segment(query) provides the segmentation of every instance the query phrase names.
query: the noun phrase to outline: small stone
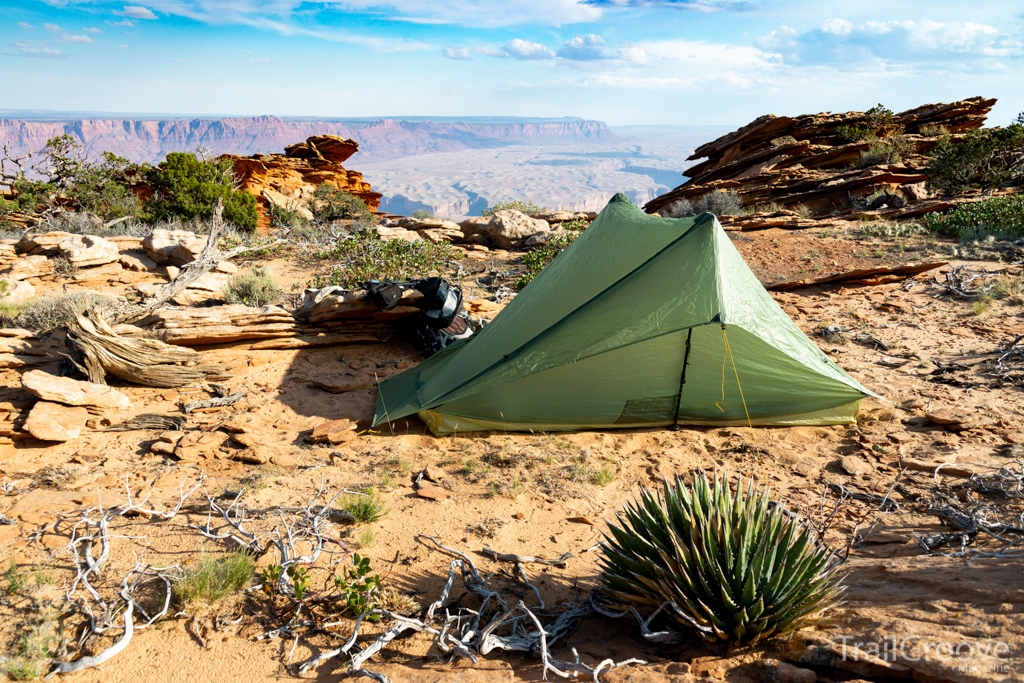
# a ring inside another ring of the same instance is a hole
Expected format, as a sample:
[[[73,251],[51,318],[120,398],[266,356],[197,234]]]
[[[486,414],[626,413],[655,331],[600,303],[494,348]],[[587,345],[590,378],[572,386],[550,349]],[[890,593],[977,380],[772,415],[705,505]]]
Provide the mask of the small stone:
[[[328,442],[336,445],[350,442],[355,440],[357,436],[355,431],[357,426],[354,422],[346,418],[338,420],[331,420],[320,424],[314,427],[310,440],[314,443],[323,443]]]
[[[965,421],[963,417],[959,416],[950,409],[940,408],[926,413],[925,418],[932,423],[942,425],[957,425]]]
[[[90,414],[84,407],[76,407],[72,408],[54,403],[43,401],[39,401],[32,409],[22,428],[36,438],[45,441],[67,441],[77,438],[85,427]]]
[[[817,679],[817,675],[814,671],[798,667],[791,664],[774,659],[765,659],[758,662],[758,665],[768,674],[774,682],[781,683],[814,683]]]
[[[33,370],[23,374],[21,378],[23,388],[43,400],[74,406],[90,406],[118,410],[123,410],[131,407],[131,401],[127,396],[111,387],[54,375],[40,370]]]
[[[431,484],[421,484],[420,488],[416,490],[416,495],[422,498],[439,502],[447,499],[449,496],[448,492],[442,487]]]
[[[436,465],[428,465],[424,470],[424,477],[430,481],[437,483],[440,483],[448,477],[445,471]]]
[[[174,454],[175,446],[170,443],[162,441],[155,441],[150,447],[150,452],[159,455],[170,456]]]
[[[264,446],[257,445],[239,451],[233,454],[234,459],[251,464],[264,464],[271,460],[267,450]]]
[[[845,456],[840,461],[840,468],[847,474],[851,476],[858,476],[871,473],[873,469],[872,465],[865,459],[857,456]]]
[[[512,517],[517,520],[521,520],[525,519],[525,514],[522,512],[517,512],[513,513]]]
[[[284,469],[291,469],[297,466],[297,460],[290,456],[282,454],[277,454],[270,457],[270,462]]]

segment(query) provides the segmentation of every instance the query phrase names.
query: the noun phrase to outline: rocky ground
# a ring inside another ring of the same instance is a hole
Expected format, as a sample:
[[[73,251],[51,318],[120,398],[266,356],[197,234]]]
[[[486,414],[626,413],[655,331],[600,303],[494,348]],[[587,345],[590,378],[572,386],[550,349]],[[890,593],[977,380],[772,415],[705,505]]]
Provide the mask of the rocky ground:
[[[377,383],[419,360],[403,338],[371,343],[331,343],[324,328],[199,347],[203,362],[223,365],[228,393],[246,392],[234,405],[182,413],[183,404],[213,396],[205,385],[163,390],[112,380],[117,395],[79,397],[69,388],[33,383],[32,372],[58,373],[63,333],[36,338],[0,329],[7,369],[0,370],[0,410],[7,415],[0,447],[0,569],[0,650],[10,662],[31,652],[74,653],[82,622],[64,600],[76,574],[71,544],[86,512],[146,502],[110,522],[109,560],[92,583],[110,603],[123,577],[139,563],[186,568],[233,546],[201,532],[234,533],[215,510],[237,500],[247,530],[268,534],[297,523],[317,492],[372,491],[387,510],[376,522],[351,523],[332,516],[321,529],[330,542],[310,570],[315,584],[352,548],[369,557],[386,587],[424,607],[438,598],[452,559],[419,535],[469,555],[485,574],[513,569],[482,554],[482,549],[552,558],[571,553],[564,567],[529,565],[528,573],[552,611],[597,585],[596,549],[605,523],[641,487],[678,472],[722,469],[768,482],[775,497],[825,530],[827,541],[847,557],[845,601],[827,621],[783,641],[729,651],[692,640],[670,647],[644,643],[634,622],[589,617],[553,654],[571,661],[573,647],[586,662],[635,657],[647,661],[602,674],[603,681],[973,681],[1006,681],[1024,678],[1024,597],[1019,554],[982,532],[961,558],[959,540],[924,551],[921,539],[955,531],[938,513],[987,506],[988,521],[1018,519],[1021,499],[980,493],[979,486],[1020,485],[1023,436],[1020,369],[999,375],[994,362],[1024,331],[1019,248],[997,243],[963,247],[920,235],[874,236],[855,224],[843,223],[810,229],[731,232],[734,243],[766,285],[918,261],[949,261],[942,268],[889,284],[806,287],[774,294],[780,305],[841,367],[888,401],[866,400],[856,425],[818,428],[637,430],[554,434],[481,433],[436,438],[416,418],[370,433]],[[211,605],[171,606],[169,617],[135,633],[127,648],[101,667],[67,675],[74,681],[199,681],[345,677],[342,656],[300,677],[296,665],[341,642],[351,632],[347,620],[322,632],[270,633],[291,619],[282,606],[255,589]],[[22,279],[39,294],[86,290],[116,295],[166,282],[176,268],[158,246],[126,241],[107,264],[81,266],[70,278],[49,270],[45,243],[36,264],[0,247],[9,267],[39,270]],[[448,663],[425,634],[404,634],[367,665],[397,681],[537,680],[543,673],[538,658],[514,654]],[[493,316],[502,308],[493,295],[521,269],[521,253],[499,247],[468,246],[461,281],[476,315]],[[287,292],[300,289],[327,265],[290,246],[271,255],[244,257],[271,268]],[[79,436],[62,442],[38,441],[23,424],[44,402],[62,416],[41,421],[45,430],[68,418]],[[103,431],[143,413],[185,417],[184,432],[160,428]],[[98,653],[119,639],[121,626],[84,643],[85,652]],[[155,582],[139,606],[158,612],[162,588]],[[974,273],[967,290],[988,287],[989,295],[970,300],[954,293]],[[265,348],[267,339],[320,339],[290,348]],[[173,517],[163,518],[195,483],[202,482]],[[453,598],[471,606],[478,602],[457,584]],[[260,569],[276,561],[272,550],[258,560]],[[412,480],[423,471],[429,485],[416,489]],[[235,263],[210,276],[222,282]],[[382,630],[370,625],[364,645]],[[110,271],[82,279],[91,267]],[[299,303],[284,297],[282,310]]]

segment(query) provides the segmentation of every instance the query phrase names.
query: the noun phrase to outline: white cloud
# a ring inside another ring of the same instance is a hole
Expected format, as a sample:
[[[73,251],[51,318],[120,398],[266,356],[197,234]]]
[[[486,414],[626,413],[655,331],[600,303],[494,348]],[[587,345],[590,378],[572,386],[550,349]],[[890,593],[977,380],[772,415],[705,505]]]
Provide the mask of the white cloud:
[[[83,32],[87,33],[96,34],[101,34],[102,30],[98,28],[94,27],[87,27],[83,29]]]
[[[989,25],[975,22],[940,22],[929,20],[873,21],[857,24],[841,19],[829,19],[818,28],[801,33],[785,25],[757,40],[758,47],[779,51],[788,62],[806,64],[841,63],[852,64],[873,64],[886,63],[936,67],[969,63],[995,65],[993,60],[1024,58],[1024,43],[1020,38]]]
[[[113,26],[134,27],[133,21],[125,20],[113,22],[108,21],[106,23]]]
[[[62,38],[64,42],[73,43],[82,43],[87,44],[93,42],[91,38],[85,35],[78,35],[64,34]]]
[[[471,60],[472,58],[468,49],[462,46],[446,46],[442,51],[442,55],[448,59],[461,60]]]
[[[608,48],[603,38],[596,34],[589,34],[584,36],[577,36],[566,42],[557,52],[557,56],[565,59],[585,61],[614,59],[618,56],[616,51]]]
[[[36,43],[31,43],[17,42],[13,45],[23,53],[30,55],[48,57],[55,57],[63,55],[59,49],[46,47]]]
[[[385,19],[430,24],[450,24],[477,27],[495,27],[522,24],[554,26],[595,21],[601,18],[603,9],[573,0],[518,0],[498,3],[493,0],[448,0],[444,2],[427,2],[422,0],[329,0],[322,6],[339,11],[370,12]],[[268,20],[289,25],[300,9],[305,13],[313,11],[308,3],[295,0],[147,0],[147,6],[161,13],[185,17],[210,23],[238,23],[252,26]]]
[[[834,18],[826,21],[821,28],[822,32],[840,36],[849,35],[853,30],[854,25],[850,22],[842,19]]]
[[[555,57],[555,53],[544,45],[516,38],[509,41],[500,47],[496,52],[496,56],[522,60],[538,60],[551,59]]]
[[[30,24],[26,22],[19,22],[17,25],[23,29],[30,29],[34,27]]]
[[[44,23],[43,26],[44,29],[49,32],[59,33],[65,31],[61,26],[51,23]]]
[[[148,8],[140,6],[127,5],[129,6],[124,6],[123,11],[118,13],[131,18],[135,19],[150,20],[154,20],[158,18],[156,14]]]

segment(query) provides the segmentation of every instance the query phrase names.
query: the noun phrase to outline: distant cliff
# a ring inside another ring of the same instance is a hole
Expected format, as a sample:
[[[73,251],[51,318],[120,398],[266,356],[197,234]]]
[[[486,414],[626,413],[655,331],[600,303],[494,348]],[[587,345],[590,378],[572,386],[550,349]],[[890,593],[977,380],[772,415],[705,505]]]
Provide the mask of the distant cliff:
[[[246,118],[171,120],[111,119],[56,120],[0,119],[0,141],[16,152],[40,149],[49,138],[66,133],[74,137],[94,156],[109,151],[136,161],[157,161],[169,152],[194,150],[202,146],[215,154],[248,154],[276,151],[314,135],[331,134],[356,140],[360,146],[360,159],[386,159],[427,153],[496,147],[525,142],[591,141],[616,138],[604,122],[579,119],[518,122],[514,120],[479,122],[411,121],[388,119],[373,121],[308,121],[285,119],[274,116]]]

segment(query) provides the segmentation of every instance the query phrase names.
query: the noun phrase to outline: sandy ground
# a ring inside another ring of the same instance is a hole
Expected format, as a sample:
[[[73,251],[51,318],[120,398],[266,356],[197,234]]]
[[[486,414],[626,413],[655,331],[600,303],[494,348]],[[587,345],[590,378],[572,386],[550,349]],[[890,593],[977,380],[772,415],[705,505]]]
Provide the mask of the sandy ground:
[[[161,510],[177,501],[180,484],[205,474],[204,492],[223,503],[239,492],[253,529],[273,528],[276,508],[305,506],[321,486],[330,491],[376,489],[388,512],[377,523],[330,525],[335,543],[313,569],[315,581],[325,581],[346,547],[368,555],[385,583],[424,605],[436,599],[451,559],[416,540],[423,533],[472,556],[483,573],[505,568],[478,553],[486,546],[505,553],[553,557],[572,552],[566,568],[530,568],[536,583],[550,606],[584,595],[599,582],[595,552],[604,524],[643,485],[695,469],[724,470],[766,481],[776,497],[818,524],[831,515],[827,540],[848,554],[845,601],[827,621],[783,641],[730,652],[693,641],[669,648],[644,643],[634,623],[588,618],[556,653],[566,659],[574,646],[586,661],[638,657],[651,663],[602,674],[603,681],[770,680],[760,662],[766,656],[804,662],[820,680],[1010,681],[1024,679],[1024,593],[1019,556],[960,559],[923,553],[918,538],[948,530],[927,507],[934,486],[931,473],[898,472],[899,458],[951,463],[987,472],[1012,463],[1008,448],[1023,442],[1021,388],[1001,383],[990,371],[999,344],[1024,333],[1024,308],[1013,297],[992,301],[982,310],[946,294],[930,273],[902,283],[868,287],[808,288],[775,296],[784,311],[842,367],[889,402],[866,400],[856,425],[812,428],[637,430],[551,434],[483,433],[434,438],[417,419],[406,420],[340,448],[309,444],[311,428],[327,419],[350,418],[365,425],[374,410],[375,388],[330,395],[309,382],[339,377],[351,369],[388,378],[416,354],[405,341],[292,351],[210,350],[206,358],[233,366],[230,389],[249,393],[231,408],[191,417],[187,428],[216,432],[228,420],[246,419],[275,457],[266,466],[238,463],[221,450],[198,462],[182,463],[150,452],[156,431],[91,432],[62,445],[23,440],[0,448],[0,511],[16,523],[0,527],[0,569],[10,568],[0,606],[0,653],[16,656],[28,636],[59,652],[77,639],[80,620],[66,613],[63,598],[73,563],[66,546],[81,509],[100,504],[108,507],[152,490],[151,505]],[[257,590],[207,607],[196,607],[136,633],[127,650],[100,668],[65,676],[72,681],[243,681],[297,678],[295,665],[340,640],[325,636],[255,639],[281,624],[281,613]],[[924,259],[952,258],[954,246],[922,238],[861,240],[839,227],[794,233],[776,230],[732,236],[754,271],[765,282]],[[142,516],[119,519],[112,528],[111,558],[99,584],[109,593],[138,558],[157,566],[194,564],[202,554],[223,554],[229,543],[203,538],[194,527],[207,524],[209,504],[199,491],[173,520]],[[426,635],[394,640],[371,666],[398,681],[537,680],[542,672],[537,659],[513,654],[472,664],[446,664]],[[118,388],[134,401],[131,412],[106,418],[116,422],[135,413],[180,413],[179,402],[207,396],[194,390],[159,390],[125,385]],[[998,260],[999,250],[979,249],[957,263],[1019,281],[1021,266]],[[827,481],[896,500],[898,508],[880,513],[877,504],[850,499],[837,507],[823,493]],[[936,648],[922,656],[891,662],[859,655],[907,638]],[[427,466],[443,469],[443,501],[417,496],[410,479]],[[507,271],[518,257],[496,253],[468,268],[464,285],[486,293],[477,281],[489,270]],[[286,289],[310,278],[309,264],[296,258],[270,262]],[[16,370],[0,370],[0,402],[25,403]],[[945,407],[973,426],[954,431],[922,417]],[[304,678],[331,681],[344,678],[344,664],[335,659]],[[851,662],[823,656],[821,643],[848,644]],[[87,641],[85,650],[97,653],[120,634]],[[818,331],[827,324],[847,329],[842,337],[823,338]],[[869,333],[890,348],[856,342],[858,333]],[[1021,507],[997,500],[1000,513],[1019,516]],[[941,648],[968,643],[958,656]],[[261,569],[272,562],[273,551],[259,560]],[[63,341],[49,340],[55,354]]]

